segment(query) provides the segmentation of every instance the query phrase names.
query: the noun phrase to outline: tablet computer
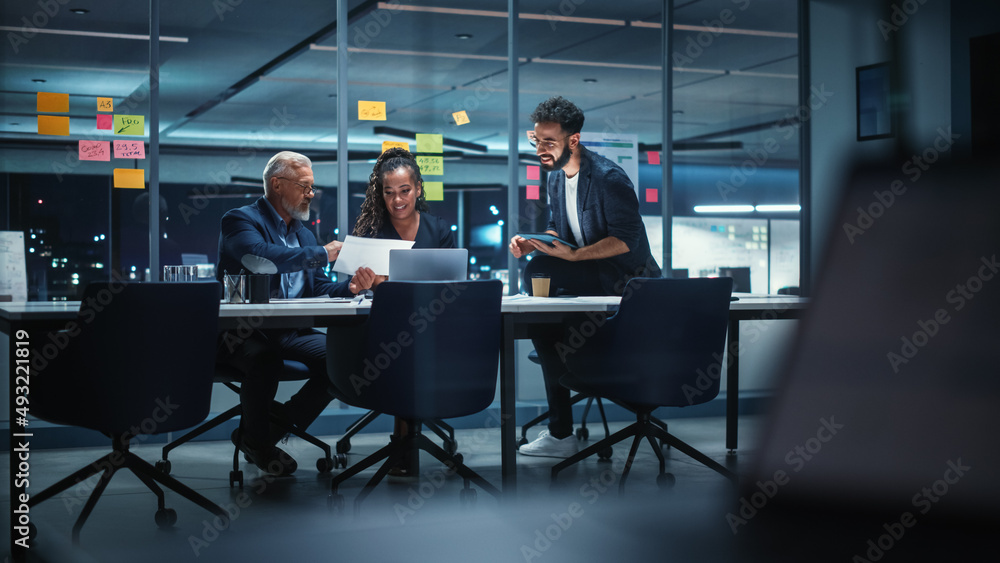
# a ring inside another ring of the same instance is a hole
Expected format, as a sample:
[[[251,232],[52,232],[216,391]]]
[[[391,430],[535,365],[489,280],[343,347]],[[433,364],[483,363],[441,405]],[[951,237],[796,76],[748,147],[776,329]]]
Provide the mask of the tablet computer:
[[[575,244],[555,236],[548,233],[518,233],[518,236],[527,239],[532,239],[541,241],[551,245],[553,241],[558,241],[563,244],[572,248],[578,248]]]

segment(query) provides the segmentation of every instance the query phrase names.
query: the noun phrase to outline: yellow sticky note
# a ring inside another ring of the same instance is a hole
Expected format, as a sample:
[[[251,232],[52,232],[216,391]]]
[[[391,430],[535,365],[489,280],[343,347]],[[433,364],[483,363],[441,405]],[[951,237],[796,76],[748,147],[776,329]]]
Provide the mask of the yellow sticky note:
[[[38,112],[60,113],[69,111],[69,98],[68,94],[62,93],[56,93],[38,92],[36,104]]]
[[[444,201],[443,186],[443,182],[423,182],[422,185],[426,201]]]
[[[144,169],[126,169],[114,168],[114,180],[113,187],[120,188],[145,189]]]
[[[140,115],[128,115],[114,114],[114,120],[113,133],[117,135],[144,135],[144,116]]]
[[[97,97],[97,111],[102,112],[112,112],[114,109],[114,105],[113,98],[107,97]]]
[[[358,115],[360,120],[386,120],[386,103],[377,101],[358,101]]]
[[[431,156],[419,155],[415,157],[422,176],[435,175],[443,175],[443,157],[439,156]]]
[[[462,111],[456,112],[455,111],[452,115],[456,125],[461,125],[471,122],[465,110]]]
[[[417,133],[416,136],[417,152],[422,153],[439,153],[443,152],[443,136],[439,134],[423,134]]]
[[[382,144],[382,151],[383,153],[391,148],[402,148],[409,151],[409,145],[407,142],[389,141],[384,141]]]
[[[54,135],[69,136],[69,116],[60,116],[38,115],[37,130],[40,135]]]

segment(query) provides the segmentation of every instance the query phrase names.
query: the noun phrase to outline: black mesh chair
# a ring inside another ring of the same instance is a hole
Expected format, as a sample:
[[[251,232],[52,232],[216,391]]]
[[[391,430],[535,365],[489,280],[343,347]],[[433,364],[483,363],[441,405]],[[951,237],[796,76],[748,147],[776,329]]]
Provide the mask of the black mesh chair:
[[[221,290],[218,282],[158,283],[105,283],[88,284],[76,325],[66,331],[67,346],[31,379],[31,413],[44,421],[93,429],[110,437],[113,451],[31,497],[28,504],[32,507],[98,473],[102,474],[73,527],[72,539],[78,543],[81,529],[116,471],[128,468],[157,496],[156,524],[166,528],[176,523],[176,511],[165,507],[164,493],[158,482],[228,522],[228,512],[129,451],[130,441],[139,434],[159,434],[188,428],[204,421],[209,411]]]
[[[330,503],[341,509],[345,500],[337,490],[344,481],[379,462],[385,461],[355,499],[355,511],[373,488],[414,448],[425,451],[450,467],[464,479],[463,503],[475,500],[475,490],[469,487],[470,481],[497,497],[499,491],[464,464],[461,454],[449,453],[421,433],[422,424],[430,420],[470,415],[486,409],[495,397],[500,346],[500,311],[502,284],[498,279],[456,283],[434,282],[385,282],[379,285],[368,319],[359,327],[329,330],[327,359],[332,383],[340,399],[350,404],[407,420],[407,433],[332,478]]]
[[[319,473],[327,473],[336,467],[347,467],[347,456],[343,454],[333,455],[329,445],[306,431],[286,421],[279,413],[280,403],[274,401],[270,413],[272,423],[284,429],[289,433],[314,445],[322,450],[324,456],[317,459],[316,466]],[[241,404],[237,404],[164,446],[162,452],[162,459],[156,462],[156,467],[162,471],[169,473],[172,467],[168,457],[170,451],[242,414]],[[217,364],[214,379],[239,395],[242,375],[236,368],[227,365]],[[295,360],[284,360],[280,381],[296,381],[308,379],[310,374],[306,365]],[[233,465],[229,478],[230,487],[236,486],[243,487],[244,477],[239,460],[239,449],[234,446]]]
[[[666,472],[661,445],[669,445],[735,482],[737,476],[718,463],[668,432],[665,425],[651,414],[660,406],[683,407],[704,403],[717,397],[721,379],[704,376],[719,362],[725,348],[732,280],[728,278],[674,280],[664,279],[634,278],[625,288],[620,309],[586,341],[586,345],[567,355],[568,373],[559,382],[578,392],[606,398],[636,413],[636,422],[555,465],[552,470],[553,482],[562,470],[629,437],[634,438],[618,485],[621,494],[640,442],[646,437],[659,461],[658,484],[662,487],[674,484],[673,475]]]

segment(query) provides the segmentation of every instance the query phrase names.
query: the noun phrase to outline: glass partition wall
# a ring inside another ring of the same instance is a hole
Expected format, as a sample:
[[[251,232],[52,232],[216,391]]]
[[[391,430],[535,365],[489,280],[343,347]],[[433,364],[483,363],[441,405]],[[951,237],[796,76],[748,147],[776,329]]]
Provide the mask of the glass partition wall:
[[[150,273],[149,172],[154,157],[159,164],[158,268],[165,264],[216,263],[219,219],[229,209],[251,202],[263,193],[261,172],[270,155],[292,149],[312,157],[318,189],[309,223],[321,243],[351,234],[374,162],[386,142],[404,143],[421,158],[431,212],[447,220],[470,253],[470,276],[509,279],[506,241],[517,230],[542,230],[546,224],[545,178],[524,133],[533,126],[527,117],[540,101],[557,94],[572,100],[586,112],[584,145],[614,157],[632,177],[655,257],[676,275],[707,276],[749,268],[750,291],[763,292],[798,286],[798,125],[807,117],[798,99],[796,1],[788,0],[701,0],[694,2],[521,0],[516,26],[517,115],[511,115],[507,0],[348,1],[347,85],[338,84],[337,3],[326,0],[291,0],[277,4],[259,0],[177,0],[159,4],[158,104],[150,104],[150,2],[79,1],[47,14],[34,3],[5,7],[0,22],[7,40],[3,49],[0,190],[4,207],[0,229],[25,232],[30,299],[74,299],[85,282],[118,274],[128,279],[159,279],[159,271]],[[347,128],[347,224],[340,224],[338,146],[339,128]],[[671,6],[672,42],[664,58],[663,6]],[[159,150],[153,155],[148,127],[155,114],[159,124]],[[509,225],[508,191],[517,190],[517,225]],[[664,197],[673,211],[671,237],[663,237]],[[664,118],[672,130],[671,159],[664,156]],[[664,68],[671,72],[672,93],[663,104]],[[338,92],[346,92],[348,113],[338,117]],[[507,158],[510,144],[517,146],[517,163]],[[517,167],[518,185],[510,185],[510,167]],[[665,187],[662,162],[673,164]],[[669,256],[663,254],[663,240],[672,240]]]

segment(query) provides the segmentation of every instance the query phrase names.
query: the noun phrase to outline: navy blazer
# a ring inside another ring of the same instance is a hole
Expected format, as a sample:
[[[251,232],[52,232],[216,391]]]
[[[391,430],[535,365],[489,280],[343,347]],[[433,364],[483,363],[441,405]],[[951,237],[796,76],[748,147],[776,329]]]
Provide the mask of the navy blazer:
[[[352,296],[347,282],[334,283],[323,269],[329,263],[326,249],[318,243],[314,234],[303,225],[296,234],[300,248],[286,247],[279,237],[277,221],[281,221],[272,205],[262,196],[252,204],[231,210],[222,217],[219,245],[219,260],[216,277],[222,282],[223,273],[236,274],[244,270],[250,273],[280,274],[305,270],[303,292],[302,297],[337,296]],[[281,295],[281,275],[272,275],[270,282],[270,296],[275,299]]]
[[[444,219],[421,211],[419,224],[412,249],[453,248],[457,247],[455,234]],[[401,240],[401,237],[387,218],[374,238]]]
[[[550,172],[547,179],[547,194],[550,217],[547,229],[554,231],[561,237],[580,246],[589,246],[610,236],[616,237],[627,245],[629,252],[603,260],[615,269],[617,275],[602,274],[602,286],[620,292],[619,283],[633,277],[661,277],[661,270],[652,256],[645,228],[639,212],[639,204],[633,185],[624,171],[610,160],[580,145],[581,159],[578,185],[577,204],[583,241],[576,240],[569,225],[565,201],[565,172],[561,170]]]

